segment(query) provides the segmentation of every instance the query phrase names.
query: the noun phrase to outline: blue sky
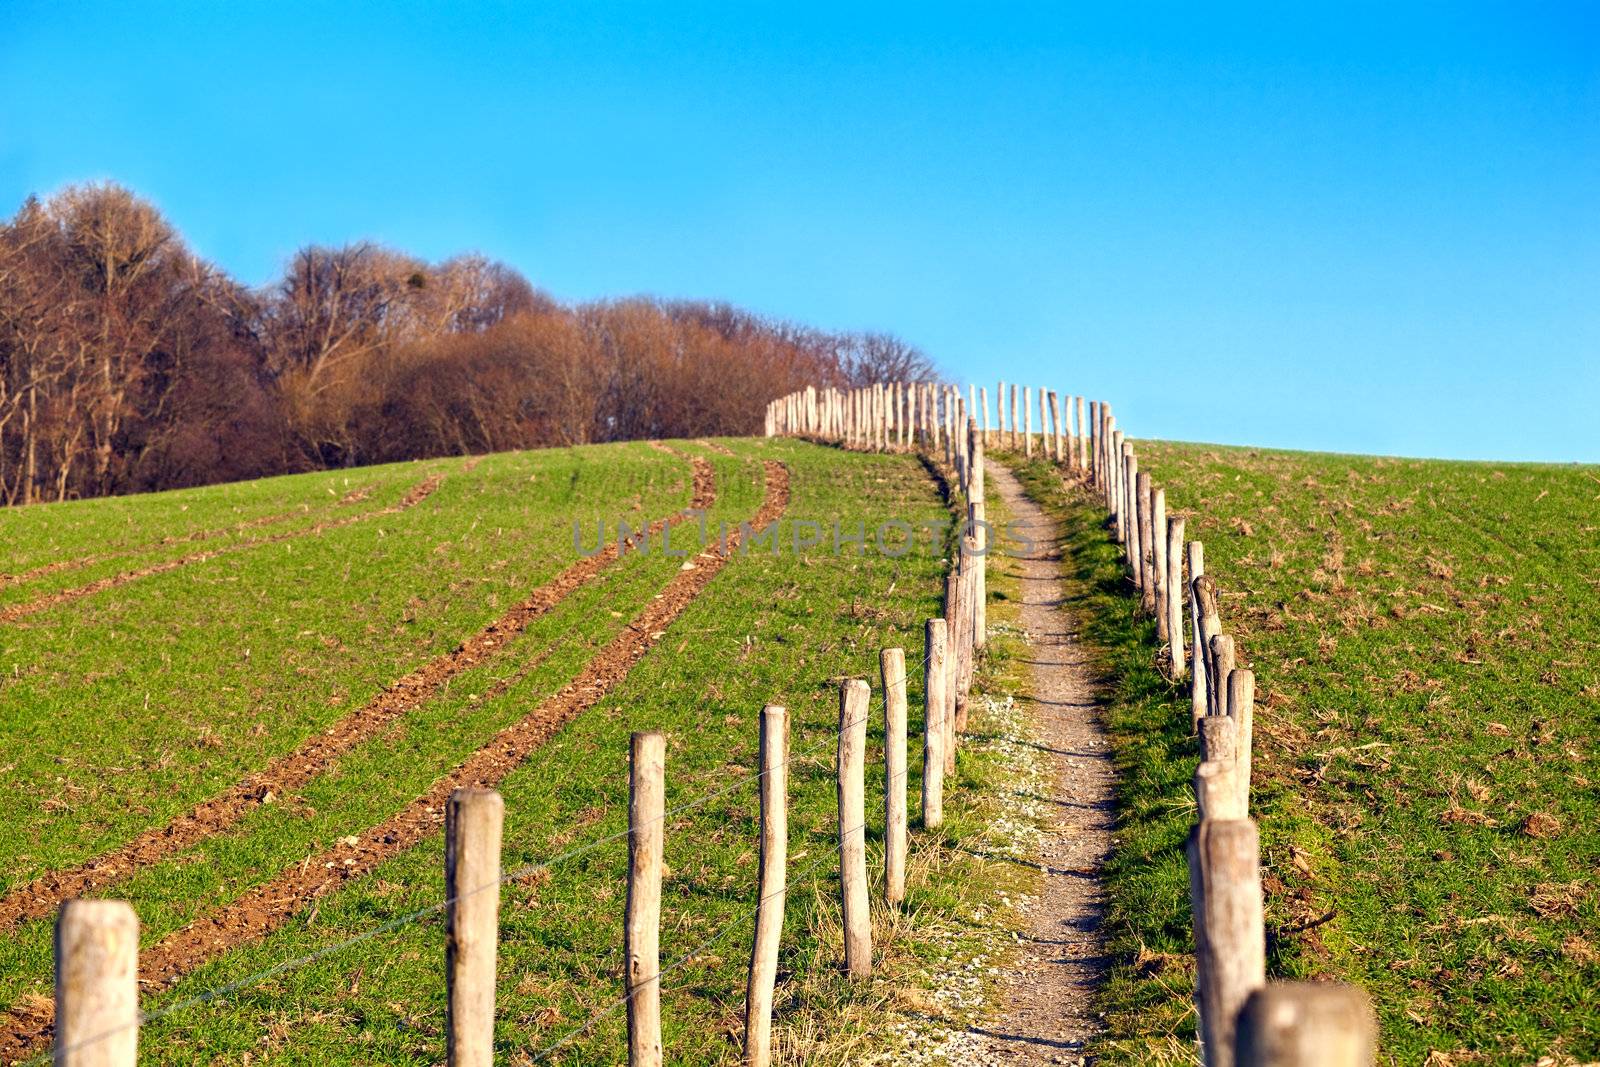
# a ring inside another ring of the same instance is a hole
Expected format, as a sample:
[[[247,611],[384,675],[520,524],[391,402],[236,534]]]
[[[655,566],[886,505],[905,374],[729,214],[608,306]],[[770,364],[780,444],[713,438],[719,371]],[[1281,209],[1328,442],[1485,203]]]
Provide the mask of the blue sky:
[[[0,0],[0,212],[70,181],[113,177],[156,201],[200,252],[250,283],[269,281],[296,246],[372,237],[436,259],[471,248],[507,261],[563,300],[634,294],[718,298],[823,327],[889,329],[922,346],[960,380],[1023,380],[1109,399],[1135,435],[1330,450],[1499,459],[1600,460],[1600,6],[1590,4],[1152,5],[757,5],[82,4]]]

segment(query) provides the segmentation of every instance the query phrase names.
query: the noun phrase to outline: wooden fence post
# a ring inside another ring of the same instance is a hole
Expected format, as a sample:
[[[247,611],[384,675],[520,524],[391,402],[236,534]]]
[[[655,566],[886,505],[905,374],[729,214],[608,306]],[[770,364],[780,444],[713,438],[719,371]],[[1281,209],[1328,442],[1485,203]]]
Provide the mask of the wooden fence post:
[[[942,825],[942,787],[945,763],[943,734],[946,706],[946,663],[948,626],[943,618],[934,618],[927,621],[925,631],[924,694],[925,698],[924,743],[924,761],[922,785],[923,824],[925,828],[936,828]]]
[[[1267,984],[1250,995],[1236,1020],[1236,1067],[1373,1067],[1376,1050],[1376,1024],[1369,998],[1359,987],[1338,983],[1315,982]]]
[[[1197,992],[1206,1067],[1233,1067],[1235,1019],[1248,996],[1265,983],[1265,936],[1259,866],[1259,841],[1255,824],[1247,819],[1205,819],[1194,829],[1187,846],[1197,954]]]
[[[1235,764],[1230,760],[1208,760],[1198,765],[1194,779],[1194,788],[1200,823],[1212,820],[1244,819],[1248,815],[1239,804]],[[1208,716],[1207,723],[1215,719],[1227,724],[1226,718]]]
[[[1050,390],[1047,396],[1050,420],[1049,431],[1050,439],[1047,453],[1054,462],[1061,462],[1063,455],[1059,400],[1056,391]]]
[[[945,575],[944,617],[946,622],[946,635],[943,721],[941,727],[942,749],[944,760],[944,774],[954,774],[958,741],[955,727],[958,699],[958,679],[961,656],[961,643],[960,606],[961,592],[958,566],[953,566]]]
[[[1090,435],[1092,431],[1091,427],[1085,424],[1085,418],[1086,404],[1084,396],[1080,395],[1076,397],[1076,419],[1078,428],[1077,441],[1077,466],[1080,471],[1086,471],[1090,464]]]
[[[871,974],[871,934],[865,849],[864,775],[866,739],[871,690],[865,681],[854,679],[845,682],[841,688],[837,774],[842,917],[845,968],[850,977],[861,978]]]
[[[1188,541],[1187,547],[1188,581],[1187,588],[1189,595],[1191,634],[1190,670],[1191,674],[1191,718],[1192,732],[1197,728],[1199,720],[1206,712],[1205,704],[1207,688],[1205,644],[1202,627],[1202,610],[1196,593],[1198,579],[1204,575],[1204,562],[1203,543],[1199,541]]]
[[[1022,390],[1023,445],[1025,457],[1032,458],[1033,450],[1031,387],[1024,386]]]
[[[1169,650],[1174,680],[1182,680],[1186,664],[1184,634],[1184,599],[1183,562],[1185,519],[1181,517],[1168,517],[1166,533],[1167,578],[1166,576]]]
[[[1011,448],[1021,448],[1022,444],[1021,435],[1018,431],[1018,421],[1016,421],[1016,381],[1011,386]]]
[[[897,905],[904,900],[908,841],[907,814],[907,687],[904,649],[888,648],[880,652],[880,671],[884,697],[885,732],[885,899],[891,905]]]
[[[1208,713],[1214,715],[1225,715],[1229,714],[1228,701],[1229,696],[1228,677],[1234,668],[1235,648],[1233,638],[1226,634],[1218,634],[1210,638],[1211,656],[1209,671],[1212,684],[1208,697]]]
[[[625,949],[630,1067],[660,1067],[663,1062],[660,1016],[660,969],[659,936],[664,853],[664,779],[665,737],[658,731],[635,732],[631,739],[629,831],[629,878],[625,914]]]
[[[967,728],[972,681],[975,673],[977,641],[976,636],[978,612],[976,602],[980,585],[979,578],[982,566],[977,535],[965,535],[961,538],[959,584],[959,621],[956,717],[955,732],[957,736],[964,734]]]
[[[1235,758],[1240,805],[1246,813],[1249,809],[1252,767],[1253,715],[1255,680],[1252,671],[1243,668],[1231,671],[1228,680],[1228,713],[1236,728]]]
[[[760,867],[754,938],[748,979],[745,1030],[745,1062],[751,1067],[768,1067],[771,1061],[771,1033],[773,998],[786,901],[788,714],[784,706],[768,705],[762,711],[759,746],[760,784]]]
[[[1200,759],[1204,762],[1223,762],[1232,763],[1236,760],[1237,724],[1226,715],[1208,715],[1201,720],[1199,734]]]
[[[978,389],[978,401],[981,414],[981,430],[983,443],[988,446],[991,442],[990,431],[989,406],[986,386]]]
[[[75,899],[61,905],[54,932],[55,975],[54,982],[55,1006],[54,1063],[60,1067],[135,1067],[139,1023],[137,974],[138,920],[131,906],[123,901]]]
[[[1221,625],[1217,605],[1214,581],[1202,572],[1191,580],[1191,592],[1199,617],[1194,639],[1194,667],[1197,685],[1202,685],[1192,707],[1192,729],[1197,731],[1199,719],[1207,714],[1222,712],[1213,704],[1214,672],[1211,651],[1211,639],[1220,634]],[[1191,552],[1191,564],[1197,561]],[[1195,573],[1192,565],[1191,574]]]
[[[489,789],[456,789],[448,799],[445,812],[445,879],[446,897],[447,1059],[451,1067],[491,1067],[494,1061],[494,1033],[498,923],[501,874],[501,842],[505,805],[499,793]]]
[[[974,555],[973,588],[973,649],[981,649],[989,643],[989,524],[984,499],[980,497],[966,506],[966,520],[978,542],[978,552]],[[977,458],[982,462],[982,452]]]
[[[1150,561],[1150,575],[1152,590],[1152,604],[1157,619],[1158,639],[1162,644],[1169,641],[1168,577],[1166,504],[1164,489],[1156,488],[1152,485],[1150,497],[1150,539],[1147,550]]]
[[[1124,514],[1124,550],[1126,562],[1131,566],[1137,561],[1138,537],[1138,512],[1136,497],[1138,462],[1131,444],[1124,440],[1122,444],[1122,454],[1120,460],[1122,471],[1119,487],[1122,496],[1121,507]],[[1136,587],[1139,576],[1137,567],[1132,566]]]
[[[1144,585],[1145,573],[1142,560],[1143,543],[1142,536],[1144,528],[1148,523],[1146,494],[1140,494],[1140,484],[1148,485],[1148,474],[1144,475],[1141,482],[1138,460],[1130,446],[1126,446],[1126,487],[1129,519],[1126,558],[1131,569],[1134,585],[1140,594],[1140,606],[1144,606]]]
[[[1166,522],[1166,505],[1162,505],[1162,515],[1155,514],[1155,480],[1148,474],[1140,474],[1139,479],[1139,556],[1139,566],[1144,572],[1144,609],[1158,618],[1166,611],[1155,595],[1155,580],[1157,576],[1155,548],[1155,531],[1162,529]],[[1162,632],[1161,639],[1166,641],[1166,635]]]

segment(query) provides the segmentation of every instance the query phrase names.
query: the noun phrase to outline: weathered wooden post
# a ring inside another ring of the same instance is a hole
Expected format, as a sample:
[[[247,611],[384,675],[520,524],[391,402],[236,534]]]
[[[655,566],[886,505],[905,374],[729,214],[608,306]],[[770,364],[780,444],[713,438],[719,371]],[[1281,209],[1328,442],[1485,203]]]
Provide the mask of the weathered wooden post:
[[[1209,670],[1212,686],[1208,696],[1208,713],[1212,715],[1225,715],[1229,713],[1228,702],[1229,695],[1228,678],[1234,668],[1235,648],[1233,638],[1226,634],[1217,634],[1210,639],[1211,659]]]
[[[1169,651],[1174,680],[1181,680],[1185,672],[1185,653],[1183,613],[1184,599],[1183,562],[1185,519],[1181,517],[1168,517],[1166,531],[1167,576],[1166,580]]]
[[[1003,380],[997,382],[996,403],[996,447],[1003,449],[1007,447],[1006,426],[1006,386]]]
[[[1153,480],[1148,472],[1140,472],[1138,485],[1140,516],[1140,551],[1139,566],[1142,573],[1141,588],[1141,605],[1146,612],[1153,615],[1161,615],[1157,599],[1154,537],[1156,518],[1154,511],[1155,495]]]
[[[1049,433],[1050,437],[1048,454],[1052,460],[1058,463],[1062,460],[1063,452],[1059,402],[1057,392],[1050,390],[1047,397],[1050,418],[1049,425]]]
[[[664,735],[656,730],[632,734],[629,823],[629,879],[625,913],[625,951],[630,1067],[661,1067],[663,1056],[660,1019],[660,968],[659,935],[664,853]]]
[[[1019,428],[1018,409],[1019,387],[1013,383],[1010,388],[1010,436],[1012,449],[1017,449],[1021,447]]]
[[[788,743],[788,713],[784,706],[768,705],[763,709],[760,728],[760,867],[754,938],[748,979],[745,1027],[745,1062],[751,1067],[768,1067],[771,1062],[771,1030],[774,993],[786,899]]]
[[[55,976],[54,1063],[60,1067],[135,1067],[139,1021],[137,972],[138,920],[131,906],[123,901],[75,899],[61,905],[54,932]]]
[[[1232,762],[1218,761],[1209,761],[1198,764],[1194,780],[1194,787],[1199,817],[1202,822],[1213,819],[1242,819],[1248,816],[1239,804],[1235,766]],[[1226,724],[1226,719],[1222,717],[1208,717],[1206,724],[1216,719]]]
[[[1202,762],[1234,762],[1236,753],[1237,733],[1236,723],[1226,715],[1208,715],[1201,720],[1199,734],[1200,758]]]
[[[1117,452],[1113,458],[1116,469],[1116,480],[1118,527],[1118,541],[1124,547],[1125,559],[1131,559],[1127,555],[1127,550],[1133,535],[1134,517],[1131,508],[1131,491],[1129,487],[1130,472],[1128,468],[1132,450],[1131,444],[1127,443],[1119,429],[1115,437]]]
[[[936,828],[942,825],[942,787],[945,763],[943,732],[946,712],[947,644],[948,626],[943,618],[927,620],[925,631],[924,692],[925,700],[924,741],[924,761],[922,785],[923,824],[925,828]]]
[[[1259,845],[1256,825],[1248,819],[1212,819],[1203,820],[1192,832],[1187,848],[1197,951],[1197,990],[1201,1033],[1207,1067],[1233,1067],[1235,1021],[1247,997],[1265,984],[1265,933],[1259,869]]]
[[[871,973],[871,934],[865,849],[864,779],[866,735],[870,701],[870,688],[864,680],[854,679],[845,682],[841,688],[838,758],[838,801],[841,878],[841,900],[845,968],[850,977],[863,978]]]
[[[907,685],[904,649],[888,648],[880,652],[880,670],[884,696],[885,733],[885,900],[891,905],[897,905],[904,900],[908,836],[907,795]]]
[[[447,1005],[446,1025],[448,1063],[454,1067],[489,1067],[493,1064],[498,916],[501,876],[500,856],[505,804],[497,791],[485,789],[456,789],[448,799],[445,814],[446,953]]]
[[[947,639],[945,662],[945,695],[944,720],[941,728],[945,775],[955,773],[957,749],[959,742],[956,726],[957,707],[960,703],[959,690],[959,675],[962,656],[961,587],[959,564],[954,564],[946,574],[944,608]]]
[[[1206,672],[1206,639],[1203,634],[1202,619],[1202,608],[1196,592],[1198,579],[1204,576],[1204,563],[1203,542],[1190,540],[1187,545],[1188,581],[1192,651],[1190,657],[1191,683],[1191,720],[1192,732],[1197,729],[1200,718],[1206,714],[1207,677]]]
[[[981,426],[982,440],[985,446],[991,444],[988,396],[985,386],[978,389],[978,401],[981,414]]]
[[[960,568],[958,574],[959,597],[958,601],[957,680],[956,716],[954,733],[958,737],[967,730],[971,684],[975,673],[975,664],[977,613],[975,602],[979,589],[978,574],[982,565],[977,537],[963,534],[960,546]]]
[[[1077,463],[1079,470],[1088,470],[1090,463],[1090,455],[1092,424],[1085,424],[1085,397],[1080,395],[1076,397],[1076,419],[1078,427],[1077,442]]]
[[[1212,639],[1220,635],[1221,627],[1214,581],[1203,573],[1191,580],[1191,593],[1199,613],[1199,627],[1196,632],[1194,661],[1196,677],[1205,679],[1198,707],[1192,707],[1193,729],[1198,730],[1198,718],[1207,714],[1222,713],[1222,709],[1215,703],[1215,678]],[[1196,561],[1191,555],[1191,565]]]
[[[1255,684],[1253,672],[1247,669],[1239,668],[1231,671],[1228,680],[1228,713],[1236,728],[1235,763],[1237,770],[1237,784],[1241,808],[1248,814],[1251,785],[1253,730],[1253,711]]]
[[[989,524],[986,519],[988,513],[983,499],[980,497],[966,506],[966,520],[978,542],[978,552],[974,555],[973,584],[973,648],[975,652],[989,644]],[[982,453],[978,453],[979,469],[982,463]]]
[[[1372,1067],[1376,1058],[1376,1023],[1369,998],[1363,990],[1348,984],[1320,982],[1272,982],[1249,995],[1236,1021],[1235,1058],[1236,1067]]]
[[[1033,454],[1033,444],[1031,398],[1032,387],[1024,386],[1022,392],[1023,440],[1024,455],[1030,459]]]
[[[1158,640],[1165,645],[1169,640],[1169,621],[1167,575],[1167,536],[1166,503],[1164,489],[1154,487],[1152,482],[1151,497],[1151,539],[1148,549],[1154,609],[1157,620]]]
[[[1125,486],[1128,497],[1127,504],[1129,518],[1126,557],[1130,567],[1135,588],[1140,591],[1140,605],[1143,606],[1143,569],[1141,565],[1143,543],[1141,537],[1145,508],[1140,499],[1138,461],[1131,446],[1125,446]]]

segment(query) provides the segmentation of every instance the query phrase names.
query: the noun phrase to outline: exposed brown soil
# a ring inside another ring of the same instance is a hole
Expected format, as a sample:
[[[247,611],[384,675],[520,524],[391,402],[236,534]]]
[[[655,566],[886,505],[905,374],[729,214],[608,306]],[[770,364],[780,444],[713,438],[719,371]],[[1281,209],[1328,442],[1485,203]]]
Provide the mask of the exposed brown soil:
[[[182,567],[243,551],[307,536],[313,536],[375,518],[405,511],[419,504],[434,492],[443,479],[441,475],[434,475],[415,486],[398,503],[368,512],[335,520],[320,522],[308,528],[251,540],[191,554],[146,567],[128,571],[0,609],[0,624],[9,623],[55,606],[127,584],[140,579],[172,571]]]
[[[194,543],[230,534],[285,522],[305,514],[305,509],[282,512],[240,522],[227,527],[198,531],[185,535],[164,537],[153,544],[44,564],[16,574],[0,573],[0,587],[21,583],[65,570],[78,569],[117,558],[176,544]],[[344,505],[358,502],[370,496],[373,487],[367,486],[346,495],[337,503]]]
[[[1026,495],[1012,474],[992,461],[985,471],[1031,545],[1026,554],[1006,559],[1021,578],[1021,623],[1030,636],[1029,687],[1018,699],[1037,731],[1051,770],[1050,815],[1037,860],[1045,881],[1017,930],[1019,950],[1006,975],[998,1019],[976,1030],[986,1064],[1082,1064],[1084,1043],[1102,1029],[1092,1000],[1107,971],[1102,924],[1105,905],[1102,866],[1112,847],[1115,778],[1108,741],[1099,715],[1099,690],[1087,651],[1077,637],[1071,590],[1063,581],[1057,526]]]
[[[705,448],[717,454],[729,457],[735,457],[736,453],[722,444],[706,439],[699,439],[695,442]]]
[[[144,832],[118,848],[72,868],[51,872],[0,896],[0,932],[52,913],[64,900],[98,891],[232,826],[252,810],[296,790],[326,769],[326,765],[433,697],[452,678],[488,658],[617,559],[620,549],[614,542],[598,553],[578,561],[460,646],[413,670],[360,708],[259,771],[250,774],[225,793],[200,803],[192,811]],[[696,457],[686,457],[694,468],[691,508],[708,509],[715,501],[715,488],[711,464]],[[688,517],[681,514],[651,524],[652,535]]]
[[[656,598],[589,662],[580,674],[523,719],[499,732],[496,737],[400,812],[360,835],[355,845],[338,847],[283,870],[274,879],[140,952],[141,984],[160,989],[239,944],[261,938],[276,929],[314,900],[372,871],[379,865],[442,827],[445,803],[453,790],[464,787],[492,788],[566,724],[604,698],[621,681],[725,565],[741,539],[736,531],[728,537],[728,555],[709,548],[687,562]],[[11,1063],[44,1050],[52,1036],[53,1016],[42,1011],[26,1014],[13,1010],[0,1025],[0,1057]],[[765,496],[753,523],[759,529],[782,517],[789,499],[789,471],[780,463],[766,461]]]

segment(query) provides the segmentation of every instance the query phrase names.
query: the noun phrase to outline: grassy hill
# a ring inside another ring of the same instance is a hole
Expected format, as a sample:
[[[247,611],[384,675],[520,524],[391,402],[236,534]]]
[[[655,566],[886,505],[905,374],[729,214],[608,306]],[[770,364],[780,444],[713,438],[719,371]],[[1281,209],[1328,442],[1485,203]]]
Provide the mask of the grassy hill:
[[[487,774],[507,799],[504,867],[524,872],[504,889],[498,1016],[502,1057],[523,1064],[564,1039],[550,1063],[612,1063],[623,1046],[620,979],[629,731],[667,731],[670,816],[663,940],[666,1041],[674,1063],[725,1062],[737,1052],[756,869],[756,721],[764,702],[785,702],[792,717],[791,890],[776,1032],[788,1062],[840,1062],[854,1055],[906,975],[935,973],[997,887],[1027,880],[997,849],[985,781],[1005,764],[1003,739],[968,750],[947,795],[945,832],[915,837],[907,912],[876,916],[885,979],[854,988],[839,975],[834,754],[839,679],[866,676],[876,692],[868,758],[881,761],[878,649],[907,648],[913,735],[920,735],[922,622],[939,611],[943,542],[896,557],[832,541],[831,523],[870,531],[889,518],[915,523],[949,517],[936,484],[913,457],[858,455],[788,441],[609,445],[326,473],[158,495],[0,512],[0,745],[6,772],[0,779],[0,994],[6,1062],[38,1048],[50,1015],[51,922],[59,898],[83,893],[131,900],[141,919],[145,1058],[151,1062],[431,1063],[441,1060],[444,1010],[440,803],[448,784]],[[574,519],[592,552],[597,521],[638,527],[700,505],[714,541],[719,524],[778,517],[779,552],[759,545],[720,564],[701,554],[693,519],[671,528],[682,558],[655,551],[586,558],[573,543]],[[868,773],[869,848],[881,849],[882,779]],[[822,543],[796,554],[796,521],[821,523]],[[920,755],[913,751],[910,792],[920,789]]]
[[[1257,675],[1255,796],[1268,898],[1269,974],[1332,977],[1361,983],[1379,1007],[1385,1062],[1428,1065],[1594,1061],[1600,1054],[1600,657],[1600,472],[1592,468],[1456,463],[1290,453],[1144,442],[1140,460],[1206,548],[1206,568],[1220,583],[1224,623]],[[1073,520],[1076,579],[1097,607],[1093,632],[1119,689],[1110,714],[1122,769],[1123,834],[1111,874],[1115,944],[1122,954],[1107,998],[1113,1063],[1186,1062],[1195,1026],[1188,996],[1191,940],[1183,843],[1194,815],[1184,803],[1196,753],[1188,732],[1188,696],[1153,670],[1154,624],[1131,624],[1128,590],[1094,512],[1036,467],[1032,484]]]

